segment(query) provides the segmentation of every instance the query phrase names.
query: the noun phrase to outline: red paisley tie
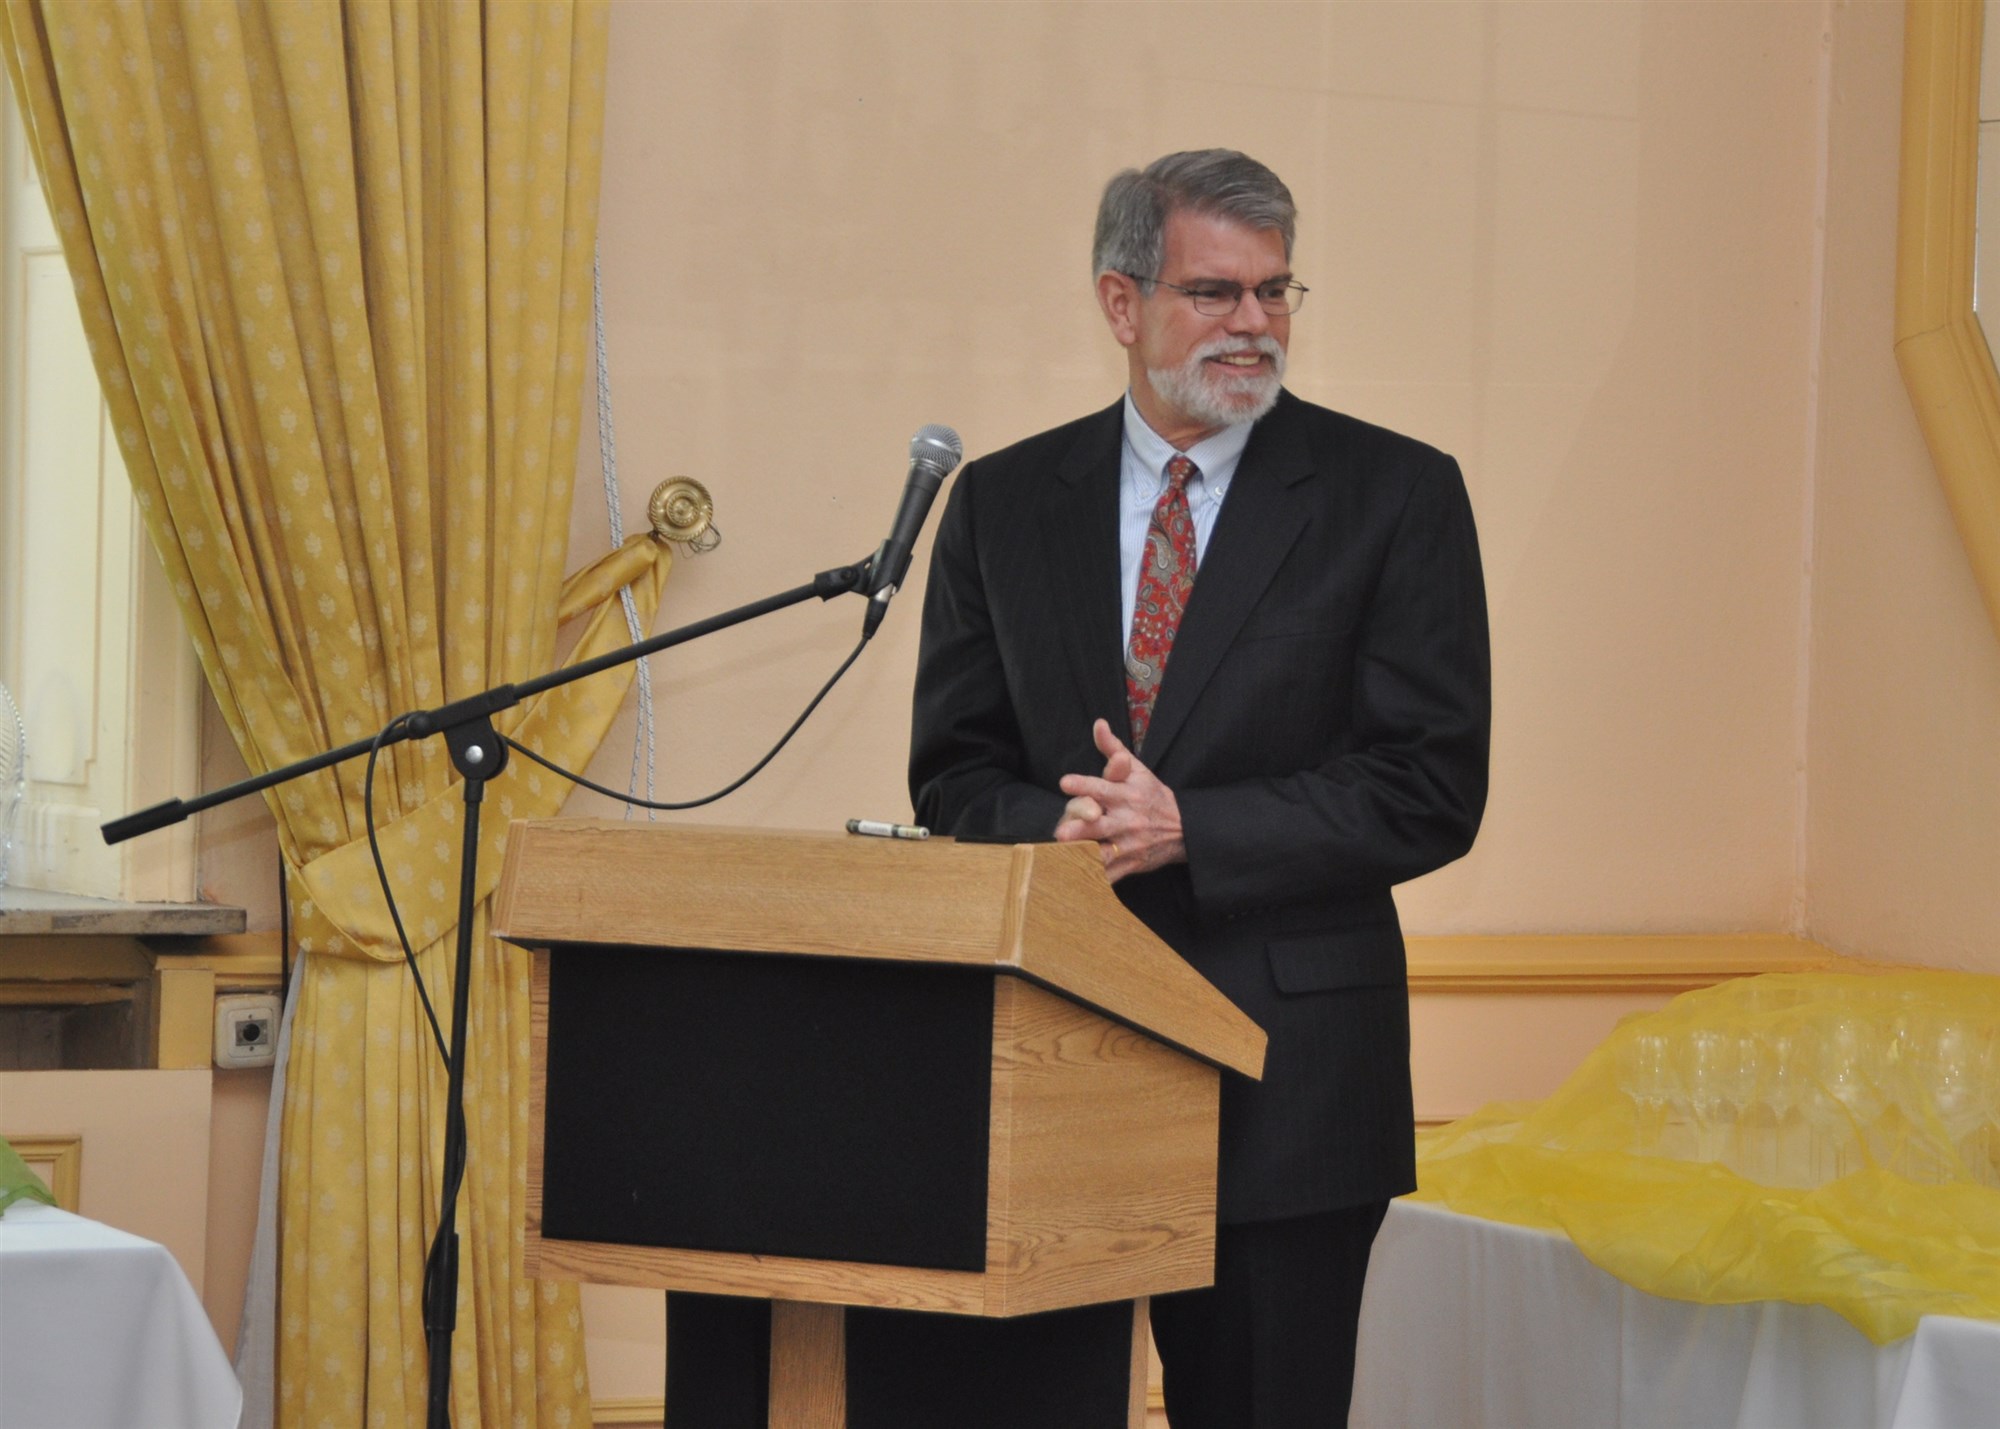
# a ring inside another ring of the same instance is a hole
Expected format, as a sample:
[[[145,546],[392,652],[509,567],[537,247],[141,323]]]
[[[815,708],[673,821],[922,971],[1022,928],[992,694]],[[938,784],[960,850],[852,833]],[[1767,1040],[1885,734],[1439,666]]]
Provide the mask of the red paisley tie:
[[[1166,465],[1167,484],[1153,511],[1140,572],[1126,662],[1126,678],[1133,749],[1138,749],[1145,740],[1158,689],[1196,575],[1197,555],[1194,525],[1186,493],[1186,483],[1198,470],[1186,456],[1178,453]]]

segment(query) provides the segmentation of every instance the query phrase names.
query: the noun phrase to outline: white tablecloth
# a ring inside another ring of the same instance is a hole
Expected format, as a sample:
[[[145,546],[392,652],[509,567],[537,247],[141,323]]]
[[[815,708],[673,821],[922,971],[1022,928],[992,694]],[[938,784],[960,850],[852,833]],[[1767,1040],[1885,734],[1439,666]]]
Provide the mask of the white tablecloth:
[[[1978,1429],[2000,1425],[2000,1322],[1927,1316],[1912,1336],[1879,1348],[1830,1309],[1773,1302],[1711,1307],[1655,1297],[1633,1289],[1593,1265],[1564,1237],[1463,1216],[1426,1203],[1394,1202],[1373,1251],[1362,1314],[1351,1425],[1367,1429],[1449,1429],[1453,1426],[1534,1429]]]
[[[235,1429],[241,1409],[241,1389],[201,1304],[177,1262],[163,1246],[36,1202],[18,1202],[0,1216],[0,1429]]]

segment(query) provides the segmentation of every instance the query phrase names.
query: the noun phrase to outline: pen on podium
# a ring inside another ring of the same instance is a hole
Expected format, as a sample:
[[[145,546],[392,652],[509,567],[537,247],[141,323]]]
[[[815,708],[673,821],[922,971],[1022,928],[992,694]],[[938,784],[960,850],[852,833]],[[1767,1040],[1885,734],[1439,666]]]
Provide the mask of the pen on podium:
[[[883,838],[910,840],[924,840],[931,836],[927,827],[861,819],[849,819],[846,824],[847,831],[851,834]]]

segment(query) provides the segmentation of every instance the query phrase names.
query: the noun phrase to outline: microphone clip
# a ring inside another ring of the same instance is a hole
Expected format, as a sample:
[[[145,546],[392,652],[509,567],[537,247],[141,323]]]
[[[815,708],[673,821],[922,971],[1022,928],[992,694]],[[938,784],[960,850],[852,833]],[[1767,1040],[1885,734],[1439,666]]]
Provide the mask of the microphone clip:
[[[880,555],[880,548],[874,554],[856,563],[819,572],[812,578],[813,596],[825,601],[850,593],[867,593],[875,564]]]

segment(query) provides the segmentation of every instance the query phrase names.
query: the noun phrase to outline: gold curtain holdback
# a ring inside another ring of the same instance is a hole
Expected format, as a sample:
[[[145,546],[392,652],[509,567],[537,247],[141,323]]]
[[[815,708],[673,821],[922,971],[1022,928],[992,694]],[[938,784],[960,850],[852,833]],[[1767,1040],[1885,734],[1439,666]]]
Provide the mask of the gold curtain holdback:
[[[705,487],[690,477],[671,477],[656,487],[649,500],[648,517],[656,539],[685,545],[692,555],[714,550],[721,542],[721,533],[713,521],[713,501]]]

